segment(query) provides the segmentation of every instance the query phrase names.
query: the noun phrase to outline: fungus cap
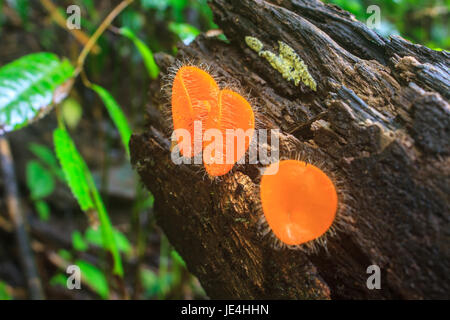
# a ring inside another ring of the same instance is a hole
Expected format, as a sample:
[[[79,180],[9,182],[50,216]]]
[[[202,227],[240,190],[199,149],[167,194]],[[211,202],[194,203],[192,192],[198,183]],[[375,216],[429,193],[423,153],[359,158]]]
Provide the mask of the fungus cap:
[[[210,176],[222,176],[229,172],[233,167],[245,154],[249,147],[254,132],[255,124],[254,114],[251,106],[248,101],[237,92],[227,89],[222,89],[219,94],[218,103],[212,108],[210,113],[206,122],[206,130],[211,129],[215,129],[219,130],[222,137],[222,143],[217,147],[214,146],[211,153],[207,152],[203,154],[204,165],[207,172]],[[233,130],[235,136],[227,138],[227,130]],[[209,145],[216,142],[207,140],[204,144],[204,149]],[[216,156],[221,160],[219,164],[213,160]],[[232,152],[231,159],[227,159],[227,152]],[[239,142],[243,144],[242,147]]]
[[[190,133],[191,137],[191,141],[183,141],[182,136],[177,136],[177,141],[180,146],[180,152],[185,157],[192,157],[201,150],[194,151],[194,140],[196,136],[194,133],[194,121],[202,121],[202,136],[205,129],[205,122],[211,109],[216,107],[218,98],[219,88],[213,77],[205,71],[195,66],[181,66],[178,70],[173,81],[172,88],[172,110],[173,130],[184,129]]]
[[[263,175],[260,187],[260,194],[264,216],[269,226],[277,238],[286,245],[299,245],[318,238],[324,234],[331,226],[335,218],[338,206],[338,198],[335,186],[330,178],[316,166],[297,160],[284,160],[270,166],[279,165],[278,172],[273,175]]]

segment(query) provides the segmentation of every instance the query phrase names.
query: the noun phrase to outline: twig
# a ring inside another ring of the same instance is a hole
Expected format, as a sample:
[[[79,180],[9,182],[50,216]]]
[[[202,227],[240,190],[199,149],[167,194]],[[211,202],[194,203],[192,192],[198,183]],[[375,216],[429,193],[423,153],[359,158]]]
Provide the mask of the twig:
[[[18,200],[19,194],[14,172],[14,166],[9,144],[6,138],[2,136],[0,138],[0,157],[5,189],[5,195],[8,211],[16,232],[16,235],[19,248],[21,262],[25,273],[31,299],[36,300],[44,299],[44,295],[42,287],[35,263],[33,253],[30,246],[29,237],[26,227],[26,223]]]
[[[89,53],[92,49],[96,43],[98,39],[109,26],[116,17],[121,12],[130,4],[135,0],[123,0],[118,6],[114,8],[91,37],[88,42],[83,49],[78,58],[77,64],[77,68],[74,75],[78,75],[81,71],[83,67],[86,58]]]
[[[64,29],[73,34],[77,41],[81,43],[82,45],[86,45],[89,40],[89,36],[81,30],[75,29],[71,29],[67,28],[66,19],[58,10],[57,6],[55,6],[51,0],[41,0],[42,6],[49,12],[51,17],[55,22],[57,24]],[[96,54],[100,52],[100,47],[96,44],[91,51]]]

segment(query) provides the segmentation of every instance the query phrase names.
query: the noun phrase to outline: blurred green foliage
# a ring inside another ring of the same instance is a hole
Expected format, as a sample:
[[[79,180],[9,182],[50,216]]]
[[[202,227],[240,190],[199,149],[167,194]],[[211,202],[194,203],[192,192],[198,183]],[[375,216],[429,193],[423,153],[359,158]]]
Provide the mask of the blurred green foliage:
[[[450,17],[450,0],[326,0],[325,2],[336,4],[343,9],[353,13],[359,21],[366,22],[368,18],[371,14],[367,12],[367,8],[372,5],[377,5],[381,10],[381,27],[375,31],[384,36],[399,35],[415,43],[422,44],[434,49],[450,49],[449,19]]]
[[[8,288],[5,282],[1,281],[0,282],[0,300],[12,300],[12,297],[8,290]]]
[[[31,200],[38,215],[41,220],[46,221],[50,218],[50,208],[45,200],[45,198],[51,195],[54,191],[57,180],[64,181],[64,177],[62,172],[52,151],[44,145],[40,145],[32,142],[28,147],[31,152],[33,153],[36,158],[28,161],[26,167],[26,181],[30,194]]]
[[[125,115],[120,107],[116,101],[111,94],[107,90],[100,86],[93,84],[92,83],[91,87],[99,96],[103,102],[106,108],[120,135],[125,149],[128,156],[129,156],[129,142],[132,132]]]
[[[29,144],[29,149],[38,160],[58,179],[64,183],[64,175],[58,163],[58,161],[55,155],[51,149],[43,145],[38,144],[34,143]]]
[[[102,237],[101,233],[99,229],[94,229],[90,227],[86,231],[83,240],[88,246],[90,244],[98,247],[102,247],[103,245]],[[113,235],[119,251],[126,253],[130,253],[131,249],[131,245],[125,235],[118,230],[113,227]],[[75,249],[75,242],[74,247]]]
[[[122,278],[124,273],[122,261],[114,235],[109,215],[96,186],[93,178],[85,162],[74,143],[72,139],[60,121],[59,128],[55,129],[53,133],[54,139],[55,151],[62,167],[67,182],[73,194],[77,200],[82,210],[86,212],[96,209],[103,241],[102,240],[103,247],[111,253],[113,260],[113,273]]]
[[[32,160],[27,163],[26,174],[27,183],[33,200],[37,200],[45,197],[49,195],[53,192],[55,185],[54,180],[50,172],[46,169],[37,161]]]
[[[181,23],[171,22],[169,25],[169,29],[173,32],[178,35],[178,36],[183,42],[183,43],[187,45],[191,43],[195,38],[195,37],[201,33],[198,29],[191,25],[185,23]]]
[[[131,40],[132,40],[136,47],[140,53],[143,59],[148,72],[151,79],[156,79],[159,74],[159,68],[154,59],[153,54],[147,45],[134,34],[129,28],[124,27],[120,29],[120,33]]]
[[[81,272],[82,281],[83,281],[94,291],[99,294],[100,298],[107,299],[109,295],[109,287],[107,279],[101,270],[97,267],[86,261],[82,260],[78,260],[73,263],[80,268]]]

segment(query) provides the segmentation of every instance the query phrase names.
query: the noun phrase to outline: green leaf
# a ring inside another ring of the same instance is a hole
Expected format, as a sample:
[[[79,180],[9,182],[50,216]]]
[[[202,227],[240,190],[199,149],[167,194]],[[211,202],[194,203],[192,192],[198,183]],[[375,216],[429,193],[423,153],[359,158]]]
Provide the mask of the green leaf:
[[[103,241],[103,245],[105,249],[110,251],[112,258],[114,262],[113,270],[113,274],[123,277],[124,273],[120,255],[113,232],[113,228],[109,219],[108,214],[101,198],[98,192],[93,179],[89,171],[88,176],[91,189],[93,193],[94,201],[97,209],[98,215],[100,222],[100,228],[102,232]]]
[[[103,245],[102,238],[102,236],[100,230],[89,227],[85,232],[84,238],[87,243],[100,247]]]
[[[144,61],[146,67],[151,79],[156,79],[158,76],[160,70],[154,59],[153,54],[149,47],[141,40],[135,35],[131,29],[124,27],[120,29],[120,33],[124,36],[132,40],[136,47],[140,53]]]
[[[51,150],[52,149],[47,148],[46,146],[34,143],[31,143],[29,146],[30,151],[37,157],[45,163],[51,167],[58,167],[58,163],[56,158]]]
[[[54,154],[52,150],[43,145],[37,144],[32,142],[29,146],[30,151],[40,160],[46,165],[50,168],[51,172],[59,179],[62,181],[66,181],[64,179],[64,175],[60,168],[58,164],[58,161]]]
[[[67,284],[67,279],[69,278],[65,275],[61,273],[59,273],[55,275],[50,279],[50,282],[49,282],[51,286],[61,286],[65,288],[66,288]]]
[[[178,36],[183,42],[183,43],[187,45],[191,43],[196,37],[198,35],[201,33],[198,29],[191,25],[184,23],[179,23],[171,22],[169,25],[169,30],[170,30]]]
[[[75,250],[80,251],[85,251],[88,249],[88,245],[83,238],[82,234],[77,230],[72,233],[72,243]]]
[[[179,254],[176,250],[172,250],[171,252],[171,256],[173,260],[177,262],[177,263],[185,268],[186,268],[186,264],[182,257]]]
[[[82,260],[78,260],[75,264],[80,268],[81,272],[81,277],[84,282],[103,299],[107,299],[109,296],[109,289],[107,281],[105,276],[102,271],[93,265],[87,262]]]
[[[113,230],[114,238],[115,240],[119,251],[127,253],[129,253],[131,249],[131,245],[125,235],[116,229],[114,227]],[[92,228],[88,228],[85,233],[85,241],[89,243],[90,244],[101,247],[103,245],[102,241],[102,237],[100,231]]]
[[[93,197],[92,197],[86,175],[86,166],[71,138],[65,130],[61,129],[55,129],[53,134],[55,150],[57,156],[59,160],[67,182],[74,196],[77,200],[82,210],[85,211],[95,208]]]
[[[50,216],[50,209],[48,205],[45,201],[41,200],[37,200],[39,201],[35,201],[34,206],[35,204],[35,208],[38,214],[40,219],[44,221],[48,221]]]
[[[126,253],[130,253],[131,249],[131,245],[125,235],[119,231],[115,229],[114,230],[114,237],[116,241],[119,251],[122,251]]]
[[[99,95],[103,102],[110,116],[113,121],[119,132],[124,146],[128,156],[129,154],[129,146],[128,146],[131,135],[131,130],[129,126],[126,118],[119,105],[108,91],[102,87],[94,84],[90,87]]]
[[[0,281],[0,300],[12,300],[12,297],[8,291],[7,285],[2,281]]]
[[[114,262],[113,273],[123,278],[123,269],[121,259],[113,233],[113,229],[107,212],[96,186],[93,178],[86,164],[79,153],[73,141],[65,129],[62,127],[54,130],[54,143],[57,156],[59,160],[69,186],[83,211],[90,209],[96,209],[98,214],[103,241],[104,248],[110,252]]]
[[[36,200],[41,199],[49,195],[53,192],[55,186],[53,177],[50,172],[45,169],[39,162],[32,160],[27,163],[26,170],[26,177],[27,185],[31,193],[32,199]]]
[[[61,61],[57,56],[51,53],[36,53],[27,55],[0,68],[0,133],[15,130],[25,126],[49,111],[49,107],[54,100],[58,100],[62,98],[54,99],[55,91],[59,87],[71,77],[73,73],[73,68],[70,63],[66,60]]]

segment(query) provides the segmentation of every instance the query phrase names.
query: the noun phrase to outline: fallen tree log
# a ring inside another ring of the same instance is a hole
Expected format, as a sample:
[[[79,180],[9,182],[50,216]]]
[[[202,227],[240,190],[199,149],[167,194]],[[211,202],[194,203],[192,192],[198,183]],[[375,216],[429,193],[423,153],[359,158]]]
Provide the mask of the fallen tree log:
[[[181,45],[176,60],[207,64],[226,82],[237,82],[254,100],[260,127],[281,130],[280,150],[294,154],[300,153],[324,163],[341,178],[347,197],[338,199],[345,205],[346,224],[316,252],[284,249],[275,250],[258,230],[258,221],[261,214],[258,190],[260,176],[256,165],[240,165],[222,179],[212,181],[202,173],[199,166],[174,165],[170,157],[170,128],[164,111],[171,99],[161,90],[165,80],[151,84],[147,131],[132,136],[130,144],[132,162],[143,182],[154,195],[158,223],[211,298],[360,299],[372,298],[393,299],[449,298],[450,286],[449,216],[450,162],[449,54],[410,43],[400,37],[382,38],[348,13],[315,0],[212,0],[210,4],[217,24],[221,27],[230,43],[203,34],[188,46]],[[269,62],[248,46],[244,36],[256,37],[270,51],[277,52],[280,40],[289,45],[304,62],[317,85],[316,92],[304,84],[286,80]],[[368,290],[366,268],[374,264],[381,268],[381,290]],[[175,62],[173,57],[159,53],[157,60],[164,76]]]

